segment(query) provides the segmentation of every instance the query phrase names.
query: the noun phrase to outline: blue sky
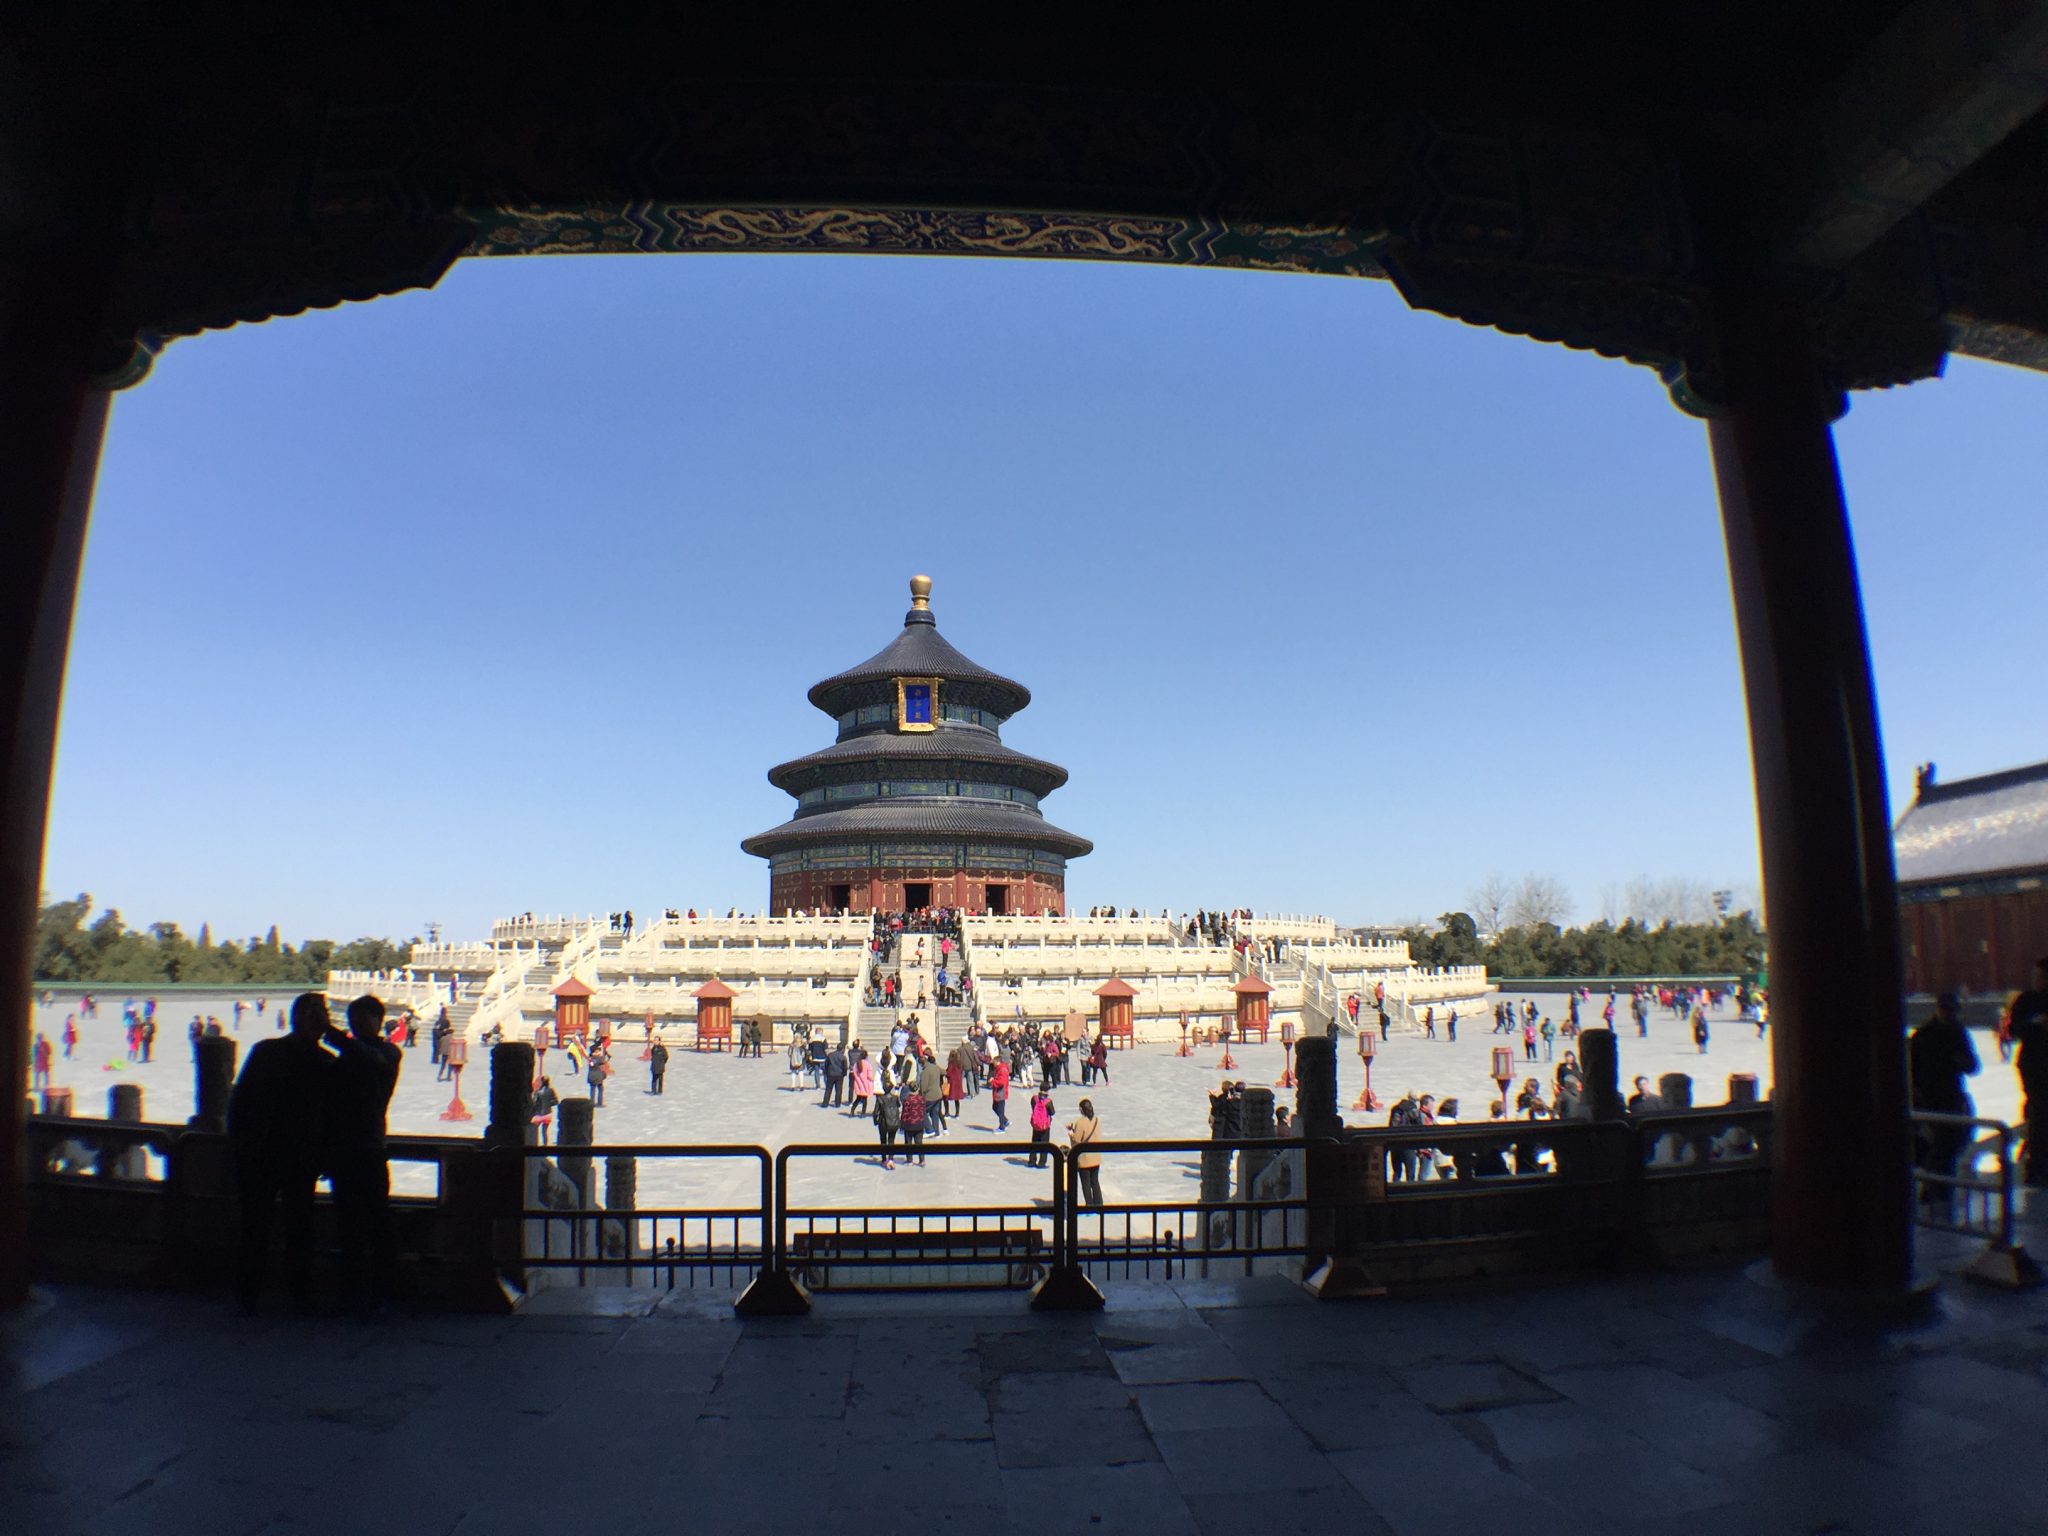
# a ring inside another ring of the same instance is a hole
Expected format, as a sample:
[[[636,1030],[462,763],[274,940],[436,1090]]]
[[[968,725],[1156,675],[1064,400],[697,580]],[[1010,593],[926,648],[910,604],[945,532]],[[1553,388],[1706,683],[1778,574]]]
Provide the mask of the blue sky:
[[[1586,917],[1632,876],[1683,876],[1754,891],[1757,847],[1739,668],[1705,434],[1644,370],[1408,312],[1387,284],[1227,271],[953,259],[704,256],[504,259],[461,262],[437,289],[176,342],[113,412],[72,644],[44,886],[229,935],[279,921],[287,938],[418,933],[429,918],[468,936],[500,912],[764,904],[766,867],[736,847],[790,806],[762,772],[831,738],[804,689],[883,646],[899,627],[910,573],[930,571],[941,630],[971,656],[1036,691],[1005,739],[1073,771],[1046,813],[1098,845],[1068,873],[1073,904],[1242,904],[1380,922],[1456,908],[1488,873],[1557,875]],[[1958,359],[1942,381],[1860,398],[1838,433],[1863,570],[1895,805],[1926,757],[1952,777],[2048,756],[2043,711],[2014,692],[2040,656],[2040,419],[2048,378]]]

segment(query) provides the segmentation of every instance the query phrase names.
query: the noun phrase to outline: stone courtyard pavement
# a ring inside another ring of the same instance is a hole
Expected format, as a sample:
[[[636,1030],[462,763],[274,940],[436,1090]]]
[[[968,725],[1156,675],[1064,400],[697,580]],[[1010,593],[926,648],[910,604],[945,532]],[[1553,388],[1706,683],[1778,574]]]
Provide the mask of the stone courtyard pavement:
[[[1281,1280],[1117,1286],[1098,1315],[1032,1315],[1018,1296],[831,1297],[808,1319],[740,1321],[706,1297],[550,1292],[513,1317],[404,1317],[380,1325],[234,1319],[220,1302],[64,1288],[0,1323],[0,1524],[12,1536],[201,1532],[226,1536],[483,1536],[487,1533],[865,1532],[1172,1532],[1550,1536],[1645,1533],[2005,1536],[2048,1529],[2048,1298],[1949,1286],[1937,1322],[1879,1339],[1820,1333],[1769,1284],[1741,1271],[1606,1280],[1457,1297],[1319,1305]]]
[[[799,1198],[807,1204],[1021,1204],[1050,1196],[1050,1175],[1025,1168],[1027,1092],[1013,1096],[1008,1137],[998,1137],[988,1097],[971,1100],[948,1144],[1012,1145],[1006,1156],[934,1159],[922,1170],[881,1170],[871,1122],[818,1108],[818,1091],[792,1092],[783,1058],[770,1052],[758,1060],[673,1048],[664,1095],[652,1096],[636,1029],[619,1034],[613,1078],[595,1125],[600,1143],[643,1145],[691,1142],[758,1144],[773,1150],[803,1142],[846,1142],[847,1160],[799,1164]],[[1226,1077],[1269,1086],[1280,1077],[1286,1058],[1276,1043],[1233,1049],[1239,1069],[1223,1074],[1215,1046],[1184,1060],[1164,1045],[1111,1054],[1112,1083],[1088,1090],[1072,1084],[1054,1091],[1060,1129],[1086,1093],[1103,1116],[1106,1137],[1122,1140],[1198,1138],[1208,1135],[1206,1096]],[[228,999],[165,998],[156,1059],[147,1065],[125,1063],[119,1014],[124,993],[108,988],[74,1060],[60,1063],[56,1081],[74,1085],[82,1113],[104,1115],[108,1085],[140,1082],[149,1120],[182,1123],[192,1109],[192,1069],[182,1021],[196,1011],[230,1017]],[[1491,1016],[1462,1020],[1457,1043],[1396,1032],[1373,1064],[1373,1088],[1386,1104],[1406,1090],[1458,1097],[1464,1122],[1483,1121],[1496,1091],[1490,1078]],[[1678,1019],[1656,1016],[1644,1041],[1624,1022],[1618,1033],[1622,1080],[1680,1070],[1694,1075],[1697,1102],[1722,1102],[1731,1073],[1754,1073],[1769,1088],[1769,1045],[1729,1013],[1714,1017],[1709,1055],[1699,1055]],[[479,1118],[458,1126],[439,1120],[451,1088],[438,1082],[426,1046],[407,1052],[389,1123],[395,1133],[482,1135],[488,1067],[467,1071],[463,1096]],[[677,1164],[645,1159],[640,1170],[641,1204],[724,1205],[754,1199],[759,1175],[744,1162]],[[1103,1170],[1104,1193],[1111,1203],[1185,1198],[1198,1171],[1193,1153],[1113,1156]],[[2012,1121],[2018,1112],[2017,1080],[1980,1033],[1985,1070],[1973,1083],[1980,1114]],[[1383,1123],[1386,1113],[1351,1113],[1363,1079],[1348,1035],[1339,1050],[1339,1094],[1349,1124]],[[559,1051],[547,1054],[546,1070],[564,1096],[585,1091]],[[430,1193],[430,1169],[398,1164],[394,1187],[405,1193]],[[1550,1086],[1554,1061],[1522,1062],[1517,1040],[1517,1080],[1534,1075]],[[38,1012],[36,1027],[58,1036],[67,1004]],[[239,1035],[245,1047],[273,1030],[250,1012]],[[1586,1018],[1598,1020],[1599,994]]]

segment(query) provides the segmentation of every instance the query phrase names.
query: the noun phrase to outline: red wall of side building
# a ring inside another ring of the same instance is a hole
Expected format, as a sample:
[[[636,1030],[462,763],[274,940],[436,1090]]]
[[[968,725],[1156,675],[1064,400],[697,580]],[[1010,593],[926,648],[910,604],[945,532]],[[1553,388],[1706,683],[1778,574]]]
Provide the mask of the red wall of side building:
[[[1006,887],[1006,910],[1012,914],[1065,913],[1063,881],[1043,875],[969,869],[938,872],[896,869],[870,870],[810,871],[771,877],[770,911],[778,915],[796,909],[832,911],[836,908],[834,886],[848,886],[852,912],[905,910],[905,885],[924,883],[931,887],[931,906],[987,910],[987,888],[992,885]]]
[[[1933,993],[1961,987],[1975,994],[2018,990],[2028,985],[2035,961],[2048,956],[2048,888],[1904,903],[1901,912],[1906,962],[1906,990],[1910,993]]]

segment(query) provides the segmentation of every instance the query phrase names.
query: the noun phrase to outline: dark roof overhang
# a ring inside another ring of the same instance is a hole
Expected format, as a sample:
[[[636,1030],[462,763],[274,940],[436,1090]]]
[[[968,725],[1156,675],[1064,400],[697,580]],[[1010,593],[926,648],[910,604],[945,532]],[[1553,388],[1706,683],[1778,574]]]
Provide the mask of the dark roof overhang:
[[[861,805],[803,815],[742,841],[742,850],[758,857],[822,842],[901,839],[971,839],[1044,848],[1072,858],[1092,852],[1093,843],[1051,824],[1029,810],[982,804],[962,804],[940,801],[899,800],[883,804]]]
[[[842,782],[898,761],[919,774],[951,761],[968,771],[963,776],[985,781],[1012,784],[1041,795],[1066,784],[1069,773],[1059,765],[1024,754],[1004,745],[993,733],[969,727],[944,727],[929,733],[902,733],[885,730],[844,738],[831,746],[770,768],[767,777],[776,787],[796,795],[815,785]]]
[[[1028,706],[1031,696],[1025,685],[979,666],[940,636],[930,610],[914,608],[905,614],[904,629],[890,644],[865,661],[814,685],[806,696],[813,705],[835,716],[858,701],[855,696],[869,691],[864,685],[887,683],[898,677],[934,677],[946,682],[972,685],[1005,718]]]

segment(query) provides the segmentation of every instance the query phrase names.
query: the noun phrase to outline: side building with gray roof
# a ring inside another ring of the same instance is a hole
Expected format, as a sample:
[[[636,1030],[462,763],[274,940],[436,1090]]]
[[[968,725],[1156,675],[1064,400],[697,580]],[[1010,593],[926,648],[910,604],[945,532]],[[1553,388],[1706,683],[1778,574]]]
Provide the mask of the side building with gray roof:
[[[1939,781],[1931,763],[1918,772],[1914,800],[1896,823],[1894,835],[1909,993],[1934,993],[1954,987],[1980,994],[2024,988],[2036,961],[2048,956],[2048,761],[1946,783]]]

